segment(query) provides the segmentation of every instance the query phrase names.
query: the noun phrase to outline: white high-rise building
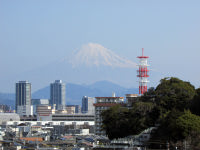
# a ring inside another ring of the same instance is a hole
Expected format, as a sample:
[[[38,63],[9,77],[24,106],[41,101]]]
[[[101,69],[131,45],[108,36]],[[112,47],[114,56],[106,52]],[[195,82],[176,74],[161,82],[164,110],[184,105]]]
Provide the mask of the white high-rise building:
[[[50,104],[52,107],[56,106],[56,110],[64,110],[65,108],[65,85],[63,82],[62,84],[62,80],[55,80],[55,82],[50,84]]]

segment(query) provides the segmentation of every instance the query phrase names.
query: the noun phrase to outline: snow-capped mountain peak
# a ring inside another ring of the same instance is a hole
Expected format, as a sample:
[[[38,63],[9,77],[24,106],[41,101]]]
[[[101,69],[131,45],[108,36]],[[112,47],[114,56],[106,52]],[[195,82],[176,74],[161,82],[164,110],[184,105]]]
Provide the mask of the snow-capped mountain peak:
[[[74,68],[75,67],[80,65],[93,66],[99,66],[101,65],[113,67],[128,68],[136,68],[136,63],[133,62],[127,59],[121,57],[116,54],[115,53],[99,44],[93,43],[89,43],[87,44],[82,46],[79,51],[72,56],[70,60],[70,62]]]

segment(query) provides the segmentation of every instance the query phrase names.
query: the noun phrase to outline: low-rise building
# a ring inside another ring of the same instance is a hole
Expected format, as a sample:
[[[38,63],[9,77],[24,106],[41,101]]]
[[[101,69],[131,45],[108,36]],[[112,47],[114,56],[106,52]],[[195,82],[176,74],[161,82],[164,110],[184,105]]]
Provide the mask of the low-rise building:
[[[74,105],[69,105],[65,107],[65,108],[67,112],[67,114],[75,114],[76,108]]]
[[[75,111],[74,113],[81,113],[81,106],[79,105],[67,105],[66,108],[67,110],[67,107],[71,107],[75,107]],[[74,108],[73,108],[73,109],[74,109]]]
[[[109,108],[118,104],[123,104],[124,100],[124,98],[122,97],[96,97],[96,103],[94,104],[95,108],[95,134],[98,135],[106,135],[105,131],[103,131],[101,127],[102,125],[102,119],[101,115],[102,111],[107,110]]]
[[[86,121],[84,122],[90,121],[94,121],[94,115],[86,114],[53,114],[52,117],[52,121],[75,121],[73,122],[80,121]]]
[[[37,106],[42,105],[49,105],[49,99],[31,99],[31,103],[33,106],[33,113],[34,115],[38,113],[36,112],[37,110]]]
[[[40,121],[51,121],[52,119],[52,111],[51,106],[47,105],[40,105],[38,106],[37,107],[37,120]]]
[[[67,134],[74,135],[89,135],[89,129],[68,129],[67,132]]]
[[[11,112],[11,107],[10,107],[7,105],[0,104],[0,113]]]
[[[138,94],[126,94],[126,102],[128,106],[133,106],[131,105],[139,100],[139,98]]]
[[[0,113],[0,125],[5,124],[7,123],[5,122],[12,121],[20,121],[20,116],[18,114],[14,113]]]
[[[18,106],[17,107],[17,113],[21,116],[28,116],[33,115],[33,105],[20,105]]]

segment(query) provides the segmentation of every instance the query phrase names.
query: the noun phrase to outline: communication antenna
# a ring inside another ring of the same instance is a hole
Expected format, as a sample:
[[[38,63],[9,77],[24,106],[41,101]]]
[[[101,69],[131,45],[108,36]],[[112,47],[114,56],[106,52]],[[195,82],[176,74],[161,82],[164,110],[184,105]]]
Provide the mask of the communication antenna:
[[[147,92],[147,83],[150,82],[146,79],[150,76],[148,74],[149,70],[146,68],[149,66],[147,62],[147,58],[148,60],[149,56],[144,56],[144,48],[142,48],[142,56],[138,56],[137,58],[139,58],[139,63],[138,67],[139,65],[139,70],[137,70],[138,74],[137,76],[139,79],[139,94],[145,94],[143,93]]]

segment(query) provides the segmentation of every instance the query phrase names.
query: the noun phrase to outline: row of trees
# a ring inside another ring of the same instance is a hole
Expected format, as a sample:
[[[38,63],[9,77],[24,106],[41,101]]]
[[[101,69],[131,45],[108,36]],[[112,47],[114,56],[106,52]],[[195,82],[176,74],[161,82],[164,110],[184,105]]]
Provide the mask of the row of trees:
[[[151,140],[159,139],[159,141],[165,142],[170,142],[170,144],[175,146],[182,145],[186,141],[195,148],[199,149],[200,145],[198,141],[200,140],[200,89],[195,89],[195,87],[188,82],[183,81],[177,78],[170,77],[172,78],[165,78],[161,80],[159,85],[155,89],[151,88],[142,96],[140,98],[138,102],[134,103],[132,109],[125,108],[119,105],[110,108],[102,113],[103,121],[103,128],[107,134],[110,139],[119,138],[125,137],[129,135],[134,135],[138,134],[145,129],[158,125],[157,129],[154,133]]]

